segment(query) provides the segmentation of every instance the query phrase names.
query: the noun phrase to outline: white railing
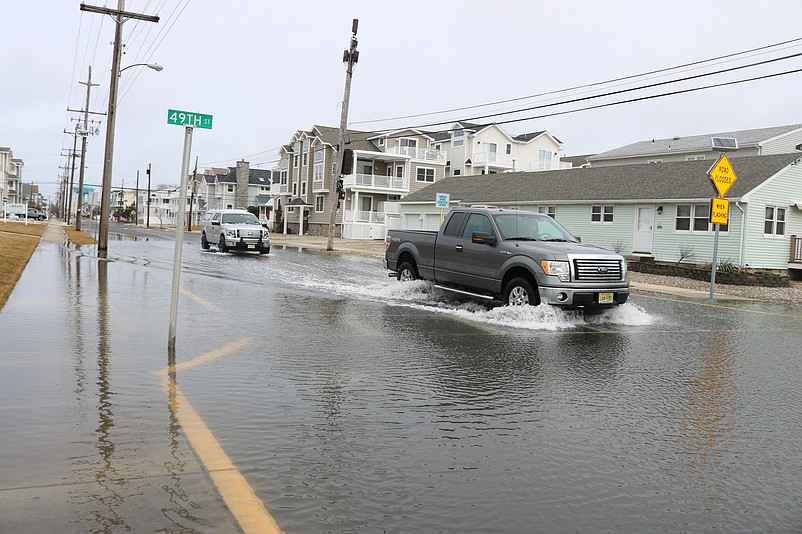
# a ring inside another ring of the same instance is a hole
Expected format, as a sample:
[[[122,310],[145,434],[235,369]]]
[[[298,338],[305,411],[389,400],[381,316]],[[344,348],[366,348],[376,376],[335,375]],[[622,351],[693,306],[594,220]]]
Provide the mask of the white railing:
[[[558,160],[544,161],[546,160],[540,160],[531,162],[529,170],[532,171],[557,170],[567,169],[572,168],[572,164],[569,162],[562,162]]]
[[[408,181],[406,178],[401,178],[393,176],[366,174],[352,174],[344,177],[344,184],[346,187],[357,188],[363,187],[407,192],[409,188]]]
[[[471,160],[472,160],[473,165],[490,165],[500,167],[512,168],[514,164],[512,156],[500,154],[496,152],[480,152],[478,153],[474,153]]]
[[[396,155],[410,156],[414,160],[426,161],[429,162],[445,164],[447,160],[447,156],[446,152],[434,149],[411,147],[402,147],[391,147],[386,150],[385,153]]]
[[[345,210],[345,222],[352,222],[376,224],[385,224],[385,212]]]

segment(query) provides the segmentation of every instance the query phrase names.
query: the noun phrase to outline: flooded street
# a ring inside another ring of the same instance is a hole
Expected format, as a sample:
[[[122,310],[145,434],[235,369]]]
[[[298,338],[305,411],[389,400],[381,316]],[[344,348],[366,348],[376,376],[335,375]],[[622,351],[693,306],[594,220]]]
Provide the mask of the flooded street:
[[[0,532],[44,531],[81,532],[236,532],[243,528],[223,475],[239,476],[283,533],[531,532],[802,532],[802,393],[802,315],[798,309],[755,302],[716,304],[636,291],[620,309],[590,317],[546,308],[510,309],[454,299],[421,282],[401,284],[389,278],[377,259],[273,247],[270,255],[221,254],[185,244],[175,356],[167,353],[173,243],[165,239],[112,240],[109,261],[97,260],[93,248],[77,249],[60,244],[40,245],[0,316],[0,425]],[[206,461],[211,442],[218,444],[231,463],[217,468]],[[198,426],[205,426],[213,437],[195,437]]]

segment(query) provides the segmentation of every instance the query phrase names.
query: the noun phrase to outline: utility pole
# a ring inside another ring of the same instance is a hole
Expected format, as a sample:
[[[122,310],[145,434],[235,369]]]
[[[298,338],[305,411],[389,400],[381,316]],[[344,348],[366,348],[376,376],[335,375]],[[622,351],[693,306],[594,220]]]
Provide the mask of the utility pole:
[[[149,222],[150,214],[151,208],[150,210],[151,198],[151,164],[149,163],[147,168],[146,173],[148,177],[148,190],[147,205],[146,224],[146,228],[150,228]]]
[[[137,172],[136,178],[135,201],[135,207],[134,211],[135,215],[135,226],[139,225],[138,224],[139,209],[139,176],[140,174],[138,169]]]
[[[198,156],[196,156],[196,160],[195,167],[193,173],[192,189],[190,197],[188,218],[187,227],[190,232],[192,228],[192,207],[197,185],[197,176]]]
[[[106,253],[108,246],[108,232],[110,204],[110,191],[112,179],[112,171],[118,86],[120,74],[120,65],[122,50],[122,29],[124,22],[130,19],[136,19],[151,22],[159,22],[159,17],[124,11],[124,0],[118,0],[117,10],[86,5],[82,3],[79,8],[83,11],[111,15],[115,21],[115,33],[107,117],[107,125],[102,185],[101,205],[98,238],[98,252]]]
[[[74,182],[76,149],[78,132],[78,126],[76,123],[75,131],[73,132],[64,129],[64,133],[73,136],[73,148],[66,155],[71,158],[70,162],[65,169],[65,177],[66,175],[66,170],[70,169],[69,179],[66,185],[66,195],[64,203],[64,214],[62,218],[68,226],[70,223],[72,200],[72,194]]]
[[[79,183],[77,201],[76,217],[75,222],[75,230],[80,231],[81,226],[83,191],[85,172],[85,164],[87,137],[89,135],[88,122],[88,117],[89,113],[96,113],[89,111],[89,107],[91,87],[101,85],[91,83],[92,73],[91,64],[88,68],[88,80],[85,82],[77,82],[87,86],[86,99],[84,109],[81,110],[84,114],[82,139],[81,154],[81,160],[79,176]],[[70,110],[68,107],[68,111],[77,111],[75,110]]]
[[[333,183],[329,194],[331,206],[331,216],[328,231],[327,251],[333,251],[334,230],[341,194],[336,185],[339,181],[344,157],[348,109],[349,105],[351,81],[354,66],[358,60],[357,41],[356,37],[358,26],[358,19],[353,19],[352,26],[352,35],[350,41],[349,49],[343,52],[343,61],[346,65],[346,75],[338,144],[333,175]],[[343,214],[345,207],[343,195]]]

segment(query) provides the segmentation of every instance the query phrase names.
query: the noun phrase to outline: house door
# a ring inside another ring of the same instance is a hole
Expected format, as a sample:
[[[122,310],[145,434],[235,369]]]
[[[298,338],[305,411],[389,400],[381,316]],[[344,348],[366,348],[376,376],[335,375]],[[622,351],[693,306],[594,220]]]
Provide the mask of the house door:
[[[642,205],[636,207],[636,215],[635,228],[633,240],[633,251],[637,253],[652,253],[653,231],[653,206],[646,206]]]

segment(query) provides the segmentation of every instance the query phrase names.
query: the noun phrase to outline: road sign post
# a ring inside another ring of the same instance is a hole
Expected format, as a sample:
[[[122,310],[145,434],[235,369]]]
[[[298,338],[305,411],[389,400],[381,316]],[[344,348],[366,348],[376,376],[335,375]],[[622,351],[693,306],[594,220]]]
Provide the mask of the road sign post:
[[[714,240],[712,261],[711,268],[710,301],[714,301],[716,271],[717,271],[717,254],[720,228],[720,224],[727,224],[728,220],[729,201],[723,198],[726,193],[736,180],[737,176],[726,154],[722,153],[720,157],[712,167],[708,170],[708,175],[719,197],[711,199],[709,217],[710,221],[714,226]]]
[[[212,115],[173,110],[168,110],[168,124],[184,126],[185,130],[182,158],[181,176],[179,182],[179,197],[176,224],[174,258],[171,294],[171,307],[168,340],[168,350],[174,353],[175,349],[179,284],[180,286],[180,271],[183,242],[184,220],[187,192],[187,180],[189,172],[192,137],[192,133],[195,127],[211,129],[212,125]]]

